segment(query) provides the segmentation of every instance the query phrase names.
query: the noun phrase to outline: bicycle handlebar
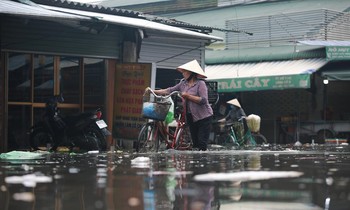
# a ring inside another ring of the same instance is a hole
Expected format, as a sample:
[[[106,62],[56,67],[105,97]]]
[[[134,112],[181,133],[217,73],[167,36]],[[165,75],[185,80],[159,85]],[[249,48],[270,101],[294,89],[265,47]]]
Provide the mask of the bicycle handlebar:
[[[148,86],[145,90],[145,92],[146,94],[149,90],[156,98],[165,99],[166,99],[172,96],[173,95],[177,95],[182,98],[181,93],[180,91],[174,91],[169,94],[164,96],[160,95],[158,95],[149,87]]]

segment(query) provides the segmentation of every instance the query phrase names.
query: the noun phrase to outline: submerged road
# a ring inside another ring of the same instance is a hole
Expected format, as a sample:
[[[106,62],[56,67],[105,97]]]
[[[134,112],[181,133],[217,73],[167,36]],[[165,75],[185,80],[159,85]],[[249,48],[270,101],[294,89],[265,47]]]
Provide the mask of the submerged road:
[[[146,153],[142,154],[124,151],[116,151],[101,153],[93,151],[85,153],[68,153],[60,152],[52,153],[42,152],[18,153],[16,158],[10,157],[11,153],[1,154],[0,165],[0,209],[5,210],[35,210],[63,210],[94,209],[127,210],[131,209],[148,210],[186,209],[190,210],[205,209],[240,209],[245,210],[256,209],[291,209],[295,210],[302,209],[349,209],[350,203],[350,147],[346,145],[321,145],[294,147],[288,147],[279,145],[262,147],[249,147],[238,150],[219,147],[212,145],[207,152],[166,150],[155,154]]]

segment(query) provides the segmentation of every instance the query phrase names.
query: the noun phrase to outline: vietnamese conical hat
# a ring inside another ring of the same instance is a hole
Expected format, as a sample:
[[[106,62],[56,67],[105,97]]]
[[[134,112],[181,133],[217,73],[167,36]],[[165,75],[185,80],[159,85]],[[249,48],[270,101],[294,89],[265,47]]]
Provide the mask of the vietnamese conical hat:
[[[233,99],[226,102],[229,104],[231,104],[240,108],[241,108],[241,106],[238,100],[237,99]]]
[[[177,66],[177,71],[178,69],[181,73],[181,70],[185,70],[196,73],[199,76],[197,77],[203,78],[207,78],[207,76],[206,76],[204,71],[201,67],[197,61],[198,60],[193,60],[191,61],[186,63],[178,67]]]

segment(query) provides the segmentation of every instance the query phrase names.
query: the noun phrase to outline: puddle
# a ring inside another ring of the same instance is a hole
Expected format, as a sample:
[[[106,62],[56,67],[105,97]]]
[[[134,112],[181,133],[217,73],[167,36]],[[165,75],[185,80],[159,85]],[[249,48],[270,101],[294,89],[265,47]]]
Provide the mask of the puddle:
[[[241,149],[223,148],[215,146],[204,152],[196,151],[177,151],[173,150],[163,151],[156,154],[140,154],[128,152],[101,153],[93,152],[82,154],[54,153],[41,154],[40,158],[20,161],[6,160],[0,160],[0,209],[111,209],[138,209],[151,210],[182,209],[255,209],[313,209],[346,209],[350,204],[350,150],[348,145],[328,146],[318,145],[299,147],[275,145]]]

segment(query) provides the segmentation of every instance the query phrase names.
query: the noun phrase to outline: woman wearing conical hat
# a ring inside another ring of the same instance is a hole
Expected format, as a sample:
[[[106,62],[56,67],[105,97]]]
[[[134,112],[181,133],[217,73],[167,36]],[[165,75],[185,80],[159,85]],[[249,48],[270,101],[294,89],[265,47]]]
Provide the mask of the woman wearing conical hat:
[[[202,79],[206,77],[205,73],[197,61],[198,60],[193,60],[178,67],[177,70],[181,72],[183,76],[183,78],[179,83],[172,87],[169,87],[165,89],[155,90],[155,94],[160,94],[162,95],[169,94],[174,91],[179,91],[182,93],[182,97],[186,100],[187,116],[187,122],[189,125],[194,148],[201,150],[207,150],[207,146],[209,137],[213,111],[208,101],[208,91],[207,87],[205,83]]]
[[[237,98],[225,102],[230,106],[229,112],[226,118],[227,121],[233,123],[233,126],[237,136],[240,139],[242,139],[248,130],[247,122],[246,119],[246,115]]]
[[[231,120],[236,121],[238,121],[244,117],[246,117],[246,115],[237,98],[234,99],[230,100],[226,102],[226,103],[230,105],[230,110],[229,115],[231,116],[228,116]]]

